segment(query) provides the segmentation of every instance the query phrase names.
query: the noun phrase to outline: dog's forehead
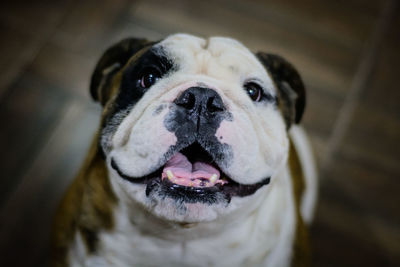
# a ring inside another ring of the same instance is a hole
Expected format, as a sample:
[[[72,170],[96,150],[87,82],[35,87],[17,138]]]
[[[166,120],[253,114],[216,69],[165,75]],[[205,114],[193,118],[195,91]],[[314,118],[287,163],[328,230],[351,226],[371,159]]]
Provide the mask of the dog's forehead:
[[[209,68],[211,64],[212,66],[217,64],[221,67],[229,68],[230,70],[238,72],[250,72],[255,75],[267,77],[269,76],[262,65],[251,51],[238,41],[237,40],[225,37],[211,37],[206,39],[191,35],[185,34],[176,34],[168,37],[156,45],[162,47],[165,52],[178,63],[185,64],[189,64],[194,61],[198,69],[202,66]]]
[[[165,47],[184,47],[196,53],[203,51],[208,51],[214,54],[219,54],[223,51],[234,52],[241,51],[250,54],[252,53],[242,44],[238,41],[234,39],[226,37],[215,37],[203,38],[192,35],[186,34],[175,34],[169,36],[160,43],[162,45]]]

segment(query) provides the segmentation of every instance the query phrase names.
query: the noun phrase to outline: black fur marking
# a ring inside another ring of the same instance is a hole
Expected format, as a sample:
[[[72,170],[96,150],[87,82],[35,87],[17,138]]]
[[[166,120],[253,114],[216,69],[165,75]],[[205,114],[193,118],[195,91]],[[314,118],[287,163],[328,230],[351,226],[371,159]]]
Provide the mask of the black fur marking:
[[[128,106],[132,106],[133,104],[137,103],[139,99],[143,96],[148,89],[141,88],[140,83],[141,76],[142,76],[144,71],[149,68],[155,68],[160,72],[161,78],[167,75],[171,70],[176,70],[176,66],[173,65],[172,61],[168,59],[162,47],[158,47],[156,48],[152,48],[143,54],[139,59],[134,62],[124,71],[121,83],[120,90],[117,97],[115,101],[115,108],[114,112],[117,112],[121,110],[125,110]]]
[[[201,188],[195,187],[188,187],[175,184],[166,179],[159,182],[159,188],[157,191],[157,195],[162,198],[171,198],[180,202],[185,203],[197,203],[212,204],[219,203],[222,201],[226,203],[230,203],[230,197],[222,192],[220,186],[206,187]]]
[[[105,116],[102,122],[102,131],[107,127],[107,132],[102,134],[112,135],[124,118],[141,98],[151,87],[149,89],[145,89],[140,86],[140,81],[142,72],[149,68],[153,68],[157,69],[161,76],[161,78],[176,70],[178,66],[173,65],[172,61],[168,59],[165,52],[162,47],[153,47],[147,51],[137,60],[131,63],[131,65],[127,67],[122,75],[122,79],[119,91],[114,102],[113,102],[109,112]],[[102,144],[103,151],[107,151],[108,144]],[[116,115],[119,115],[118,120]]]
[[[107,49],[98,62],[94,71],[91,78],[90,87],[90,92],[94,100],[101,100],[103,106],[107,100],[106,97],[110,89],[110,85],[112,78],[116,72],[118,72],[134,54],[143,48],[150,45],[155,44],[144,39],[131,38],[127,38],[119,42],[111,47]]]
[[[171,106],[169,112],[164,120],[164,124],[167,130],[174,133],[177,138],[177,143],[169,149],[165,156],[166,158],[170,158],[172,155],[197,141],[212,157],[214,161],[221,167],[228,167],[233,157],[233,151],[229,144],[219,142],[215,134],[221,123],[225,119],[233,121],[232,114],[226,111],[221,99],[217,93],[211,89],[198,87],[194,87],[188,89],[179,96],[175,101],[175,105]]]
[[[81,227],[80,230],[82,237],[89,253],[93,253],[92,254],[96,252],[98,243],[98,233],[90,229]]]
[[[277,105],[279,104],[277,96],[271,95],[273,94],[265,93],[263,90],[261,97],[261,101],[265,101],[269,103],[271,103],[275,106],[279,106]]]
[[[166,104],[161,104],[154,110],[153,115],[154,116],[156,116],[160,114],[167,106]]]
[[[256,55],[259,60],[270,74],[278,90],[279,98],[282,103],[283,114],[288,128],[293,123],[299,123],[303,115],[306,103],[306,94],[304,85],[299,74],[293,66],[283,58],[277,55],[259,52]],[[276,104],[280,104],[277,100]]]

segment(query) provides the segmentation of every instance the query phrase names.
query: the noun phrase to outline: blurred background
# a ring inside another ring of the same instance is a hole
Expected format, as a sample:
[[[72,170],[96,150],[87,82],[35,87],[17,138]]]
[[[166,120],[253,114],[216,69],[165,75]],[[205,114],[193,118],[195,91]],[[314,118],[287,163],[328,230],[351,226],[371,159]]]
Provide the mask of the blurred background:
[[[398,81],[400,76],[400,7],[396,0],[371,1],[361,0],[267,0],[215,0],[190,1],[178,0],[91,0],[87,1],[71,0],[4,1],[0,5],[0,152],[0,266],[46,266],[50,225],[54,210],[66,187],[70,183],[84,159],[91,139],[98,126],[101,108],[89,98],[88,81],[95,64],[105,49],[122,38],[132,36],[158,40],[172,33],[185,32],[203,36],[219,35],[237,38],[254,51],[267,51],[282,55],[297,67],[307,87],[308,101],[303,123],[310,136],[319,165],[320,179],[320,196],[314,224],[311,230],[314,266],[400,266],[400,196],[399,192],[400,164],[400,90]]]

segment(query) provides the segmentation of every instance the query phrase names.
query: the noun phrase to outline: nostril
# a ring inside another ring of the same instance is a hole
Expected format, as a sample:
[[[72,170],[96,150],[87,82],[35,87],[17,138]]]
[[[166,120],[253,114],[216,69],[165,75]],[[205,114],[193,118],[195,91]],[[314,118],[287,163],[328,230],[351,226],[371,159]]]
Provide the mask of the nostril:
[[[189,110],[193,109],[195,105],[196,99],[196,98],[192,92],[185,92],[176,102],[177,105]]]
[[[208,100],[206,105],[208,112],[212,113],[219,112],[224,110],[224,107],[222,102],[220,98],[218,97],[210,97]]]
[[[202,116],[206,114],[215,114],[218,112],[226,111],[225,110],[224,104],[221,98],[216,91],[208,88],[195,87],[192,87],[181,93],[181,95],[173,102],[178,106],[186,110],[191,115],[195,110],[196,113]]]

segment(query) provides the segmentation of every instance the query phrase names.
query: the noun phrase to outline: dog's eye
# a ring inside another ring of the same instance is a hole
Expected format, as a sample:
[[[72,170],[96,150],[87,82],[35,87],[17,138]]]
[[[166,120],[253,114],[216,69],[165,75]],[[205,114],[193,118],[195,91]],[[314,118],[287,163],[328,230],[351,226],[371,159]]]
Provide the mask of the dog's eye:
[[[160,79],[161,75],[159,71],[157,69],[151,68],[152,69],[147,69],[143,72],[139,81],[139,85],[143,88],[147,88],[146,89],[150,87],[154,84]]]
[[[257,102],[261,100],[262,90],[261,86],[254,82],[249,82],[245,84],[244,87],[247,93],[253,101]]]

